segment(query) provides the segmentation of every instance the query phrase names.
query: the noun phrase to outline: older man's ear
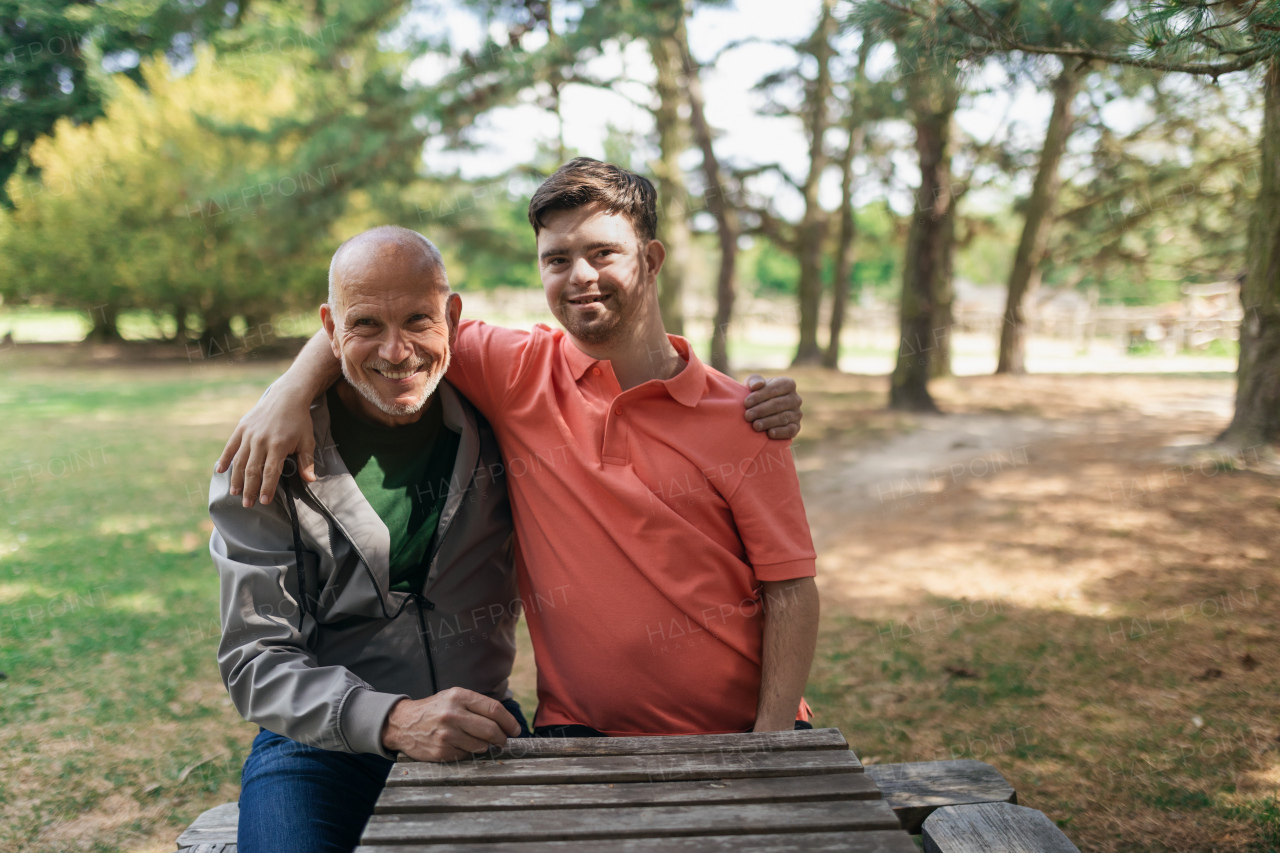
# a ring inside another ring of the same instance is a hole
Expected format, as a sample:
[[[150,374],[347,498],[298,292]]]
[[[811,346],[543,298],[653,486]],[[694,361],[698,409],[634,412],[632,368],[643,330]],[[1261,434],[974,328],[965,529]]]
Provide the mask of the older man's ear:
[[[335,358],[341,358],[341,354],[337,344],[336,327],[336,316],[330,303],[325,303],[320,306],[320,316],[322,323],[322,331],[326,335],[330,349]]]
[[[455,292],[451,292],[448,297],[446,308],[446,312],[449,329],[449,346],[451,351],[455,348],[458,331],[462,301],[460,295]]]

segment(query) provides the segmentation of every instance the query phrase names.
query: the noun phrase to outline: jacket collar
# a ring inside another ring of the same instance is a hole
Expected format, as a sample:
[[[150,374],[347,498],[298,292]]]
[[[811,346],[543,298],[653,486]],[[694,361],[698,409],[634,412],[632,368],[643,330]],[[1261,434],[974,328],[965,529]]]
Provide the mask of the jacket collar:
[[[450,525],[456,517],[466,492],[472,487],[472,482],[480,452],[480,437],[475,411],[447,381],[441,380],[436,392],[441,399],[444,425],[461,435],[451,479],[449,494],[438,521],[437,532],[434,538],[435,548],[428,556],[430,568],[426,583],[430,584],[440,570],[434,557]]]
[[[390,534],[385,524],[364,496],[342,458],[333,437],[326,390],[310,404],[316,445],[315,466],[316,482],[304,484],[308,492],[326,511],[372,572],[380,593],[385,599],[389,590]],[[472,477],[480,451],[480,438],[475,413],[458,393],[445,379],[436,388],[442,404],[442,419],[445,426],[462,435],[451,479],[450,493],[438,523],[437,545],[456,516]],[[433,565],[428,584],[436,573]]]

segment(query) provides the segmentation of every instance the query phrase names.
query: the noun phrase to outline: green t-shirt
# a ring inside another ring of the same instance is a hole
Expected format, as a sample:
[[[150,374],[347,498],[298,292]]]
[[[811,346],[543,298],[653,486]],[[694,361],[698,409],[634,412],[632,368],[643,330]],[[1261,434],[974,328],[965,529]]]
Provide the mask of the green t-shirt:
[[[333,387],[327,397],[333,436],[339,453],[361,491],[390,532],[390,588],[408,592],[421,592],[428,568],[428,558],[448,492],[461,436],[443,424],[440,398],[434,395],[422,417],[414,423],[395,428],[371,422],[347,408]]]

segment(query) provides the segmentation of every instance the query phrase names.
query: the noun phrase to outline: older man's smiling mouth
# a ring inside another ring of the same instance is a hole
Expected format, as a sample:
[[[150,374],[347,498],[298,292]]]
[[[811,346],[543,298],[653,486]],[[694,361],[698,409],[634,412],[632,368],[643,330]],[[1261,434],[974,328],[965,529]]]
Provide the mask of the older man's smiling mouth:
[[[374,372],[388,379],[399,380],[406,379],[421,371],[421,367],[414,367],[414,368],[399,370],[393,370],[381,368],[369,368]]]

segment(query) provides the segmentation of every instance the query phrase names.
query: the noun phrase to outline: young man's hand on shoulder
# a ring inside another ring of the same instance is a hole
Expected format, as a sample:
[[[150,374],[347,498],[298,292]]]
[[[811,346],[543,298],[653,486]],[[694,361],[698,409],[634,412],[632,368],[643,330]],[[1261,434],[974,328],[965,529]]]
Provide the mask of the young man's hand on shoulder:
[[[771,439],[794,439],[800,430],[802,397],[797,393],[796,382],[788,377],[776,377],[766,380],[758,374],[751,374],[744,383],[752,391],[743,402],[746,407],[745,417],[759,433],[766,431]]]

